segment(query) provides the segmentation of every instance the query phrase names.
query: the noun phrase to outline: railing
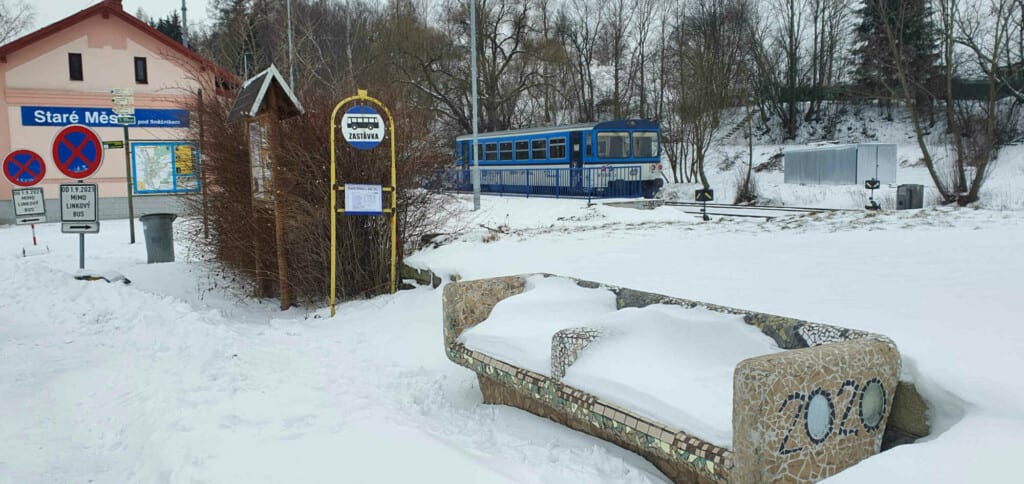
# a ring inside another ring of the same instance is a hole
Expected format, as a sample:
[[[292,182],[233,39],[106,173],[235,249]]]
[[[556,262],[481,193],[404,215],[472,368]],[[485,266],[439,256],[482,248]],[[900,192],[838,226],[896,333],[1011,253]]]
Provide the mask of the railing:
[[[603,198],[638,198],[642,196],[641,180],[642,166],[629,166],[611,167],[539,169],[491,169],[481,170],[481,192],[504,195],[535,196]],[[468,192],[473,190],[471,172],[467,169],[443,169],[435,171],[434,176],[422,185],[426,188],[439,191],[461,191]]]

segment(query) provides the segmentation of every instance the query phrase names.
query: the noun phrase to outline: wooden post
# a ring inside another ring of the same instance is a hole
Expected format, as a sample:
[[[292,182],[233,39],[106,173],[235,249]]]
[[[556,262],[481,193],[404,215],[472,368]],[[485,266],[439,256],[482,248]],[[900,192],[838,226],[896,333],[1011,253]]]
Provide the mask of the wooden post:
[[[204,161],[202,157],[204,146],[205,131],[204,120],[205,115],[204,111],[203,92],[201,88],[198,91],[199,130],[198,148],[194,158],[195,165],[199,170],[199,181],[201,188],[202,209],[203,229],[204,239],[209,239],[209,221],[207,191],[207,179],[205,176],[205,170]]]
[[[285,233],[285,220],[284,215],[286,208],[285,192],[282,188],[282,179],[283,171],[280,166],[281,154],[282,138],[280,134],[280,121],[278,117],[277,96],[272,88],[268,94],[269,102],[268,118],[269,124],[269,137],[273,178],[275,241],[277,257],[280,298],[280,310],[287,310],[291,305],[291,297],[290,292]]]

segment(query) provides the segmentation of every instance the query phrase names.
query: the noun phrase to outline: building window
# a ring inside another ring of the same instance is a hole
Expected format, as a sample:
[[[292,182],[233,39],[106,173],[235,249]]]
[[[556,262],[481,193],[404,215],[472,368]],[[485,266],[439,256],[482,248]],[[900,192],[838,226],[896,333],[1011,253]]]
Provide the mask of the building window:
[[[134,57],[135,82],[141,84],[147,84],[148,82],[147,61],[145,57]]]
[[[82,58],[80,53],[68,53],[69,76],[71,81],[83,81],[83,73]]]

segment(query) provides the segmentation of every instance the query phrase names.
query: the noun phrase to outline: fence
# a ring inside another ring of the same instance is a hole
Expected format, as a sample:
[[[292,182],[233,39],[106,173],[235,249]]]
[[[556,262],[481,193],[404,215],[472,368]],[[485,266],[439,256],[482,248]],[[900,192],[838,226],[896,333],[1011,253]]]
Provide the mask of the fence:
[[[638,198],[642,196],[641,182],[642,166],[615,167],[536,169],[481,169],[481,192],[503,195],[563,197],[610,198]],[[442,169],[436,171],[433,178],[425,184],[425,188],[441,191],[473,191],[471,173],[470,169]]]

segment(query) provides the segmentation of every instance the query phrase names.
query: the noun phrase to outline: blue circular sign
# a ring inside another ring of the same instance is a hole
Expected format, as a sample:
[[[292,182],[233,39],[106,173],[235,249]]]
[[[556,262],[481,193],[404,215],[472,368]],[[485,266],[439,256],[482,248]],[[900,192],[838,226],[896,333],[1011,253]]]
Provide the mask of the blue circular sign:
[[[383,140],[385,132],[385,122],[378,112],[368,106],[358,105],[352,107],[346,111],[341,120],[340,128],[346,141],[356,149],[368,150],[377,147]]]
[[[16,150],[7,155],[3,162],[2,171],[5,177],[13,184],[24,187],[28,187],[38,183],[44,178],[46,166],[39,154],[29,150]]]
[[[52,149],[52,153],[55,164],[60,171],[69,178],[78,179],[86,178],[96,172],[102,163],[104,154],[101,140],[94,131],[84,125],[69,125],[63,129],[55,136]]]

